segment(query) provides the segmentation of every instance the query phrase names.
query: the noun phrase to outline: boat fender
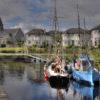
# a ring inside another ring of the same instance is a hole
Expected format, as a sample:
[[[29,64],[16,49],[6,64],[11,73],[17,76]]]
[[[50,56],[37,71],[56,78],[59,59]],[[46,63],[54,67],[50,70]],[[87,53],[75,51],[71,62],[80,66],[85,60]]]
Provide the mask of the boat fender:
[[[48,79],[48,73],[46,69],[44,72],[44,78],[46,82]]]

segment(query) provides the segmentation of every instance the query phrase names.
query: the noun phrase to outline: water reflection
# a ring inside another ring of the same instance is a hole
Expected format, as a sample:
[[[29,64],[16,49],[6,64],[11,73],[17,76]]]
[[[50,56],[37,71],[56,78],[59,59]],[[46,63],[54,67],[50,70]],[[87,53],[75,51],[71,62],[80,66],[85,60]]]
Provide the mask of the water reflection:
[[[73,83],[71,85],[73,89],[73,94],[74,96],[78,93],[81,97],[82,100],[97,100],[97,98],[99,98],[100,91],[100,87],[98,86],[94,87],[90,87],[84,86],[78,83],[73,81],[74,82],[70,82]]]
[[[8,94],[10,98],[10,100],[100,100],[99,94],[100,94],[99,88],[97,86],[96,88],[90,87],[82,86],[77,83],[73,82],[71,82],[67,79],[59,79],[55,77],[52,77],[48,80],[50,81],[44,81],[43,68],[44,64],[42,63],[29,63],[13,62],[1,62],[0,65],[0,86],[3,86]]]
[[[4,70],[2,66],[0,68],[0,85],[3,85],[4,81]]]
[[[27,71],[27,78],[32,82],[34,82],[39,83],[44,82],[43,69],[44,64],[42,63],[37,63],[27,68],[26,73]]]

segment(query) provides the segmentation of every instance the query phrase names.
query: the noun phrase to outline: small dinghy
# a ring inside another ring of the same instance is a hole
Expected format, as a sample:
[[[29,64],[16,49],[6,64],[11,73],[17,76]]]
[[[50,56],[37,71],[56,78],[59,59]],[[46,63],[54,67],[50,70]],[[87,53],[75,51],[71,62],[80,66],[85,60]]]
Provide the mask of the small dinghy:
[[[94,60],[87,55],[83,54],[82,53],[78,59],[76,59],[76,63],[74,62],[70,65],[72,68],[72,75],[73,79],[74,79],[79,82],[83,84],[94,86],[95,84],[99,84],[100,78],[100,74],[98,70],[96,69],[92,63],[93,61]]]

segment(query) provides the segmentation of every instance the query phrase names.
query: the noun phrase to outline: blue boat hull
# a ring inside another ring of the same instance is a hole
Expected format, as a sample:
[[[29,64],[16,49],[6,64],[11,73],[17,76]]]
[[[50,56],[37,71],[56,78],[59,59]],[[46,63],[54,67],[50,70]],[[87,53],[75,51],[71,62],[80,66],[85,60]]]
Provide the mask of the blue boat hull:
[[[75,79],[77,81],[81,82],[85,82],[89,84],[90,85],[94,85],[94,83],[98,81],[99,83],[100,79],[100,73],[92,69],[88,71],[78,71],[74,69],[73,70],[72,75],[73,79]]]
[[[83,85],[76,83],[78,82],[72,82],[71,87],[72,85],[72,87],[77,93],[82,94],[80,95],[89,99],[87,100],[95,100],[95,98],[99,96],[100,90],[99,92],[100,87],[94,87],[90,86],[92,87],[84,86]]]

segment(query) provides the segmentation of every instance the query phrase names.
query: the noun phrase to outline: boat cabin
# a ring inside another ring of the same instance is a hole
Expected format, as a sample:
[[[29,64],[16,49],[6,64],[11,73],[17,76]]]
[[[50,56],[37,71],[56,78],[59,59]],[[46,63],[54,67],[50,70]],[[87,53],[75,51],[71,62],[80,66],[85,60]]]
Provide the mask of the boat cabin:
[[[89,56],[85,55],[80,55],[80,57],[76,60],[75,67],[76,70],[86,71],[87,70],[91,67],[92,67],[93,63],[93,58],[92,60]]]

